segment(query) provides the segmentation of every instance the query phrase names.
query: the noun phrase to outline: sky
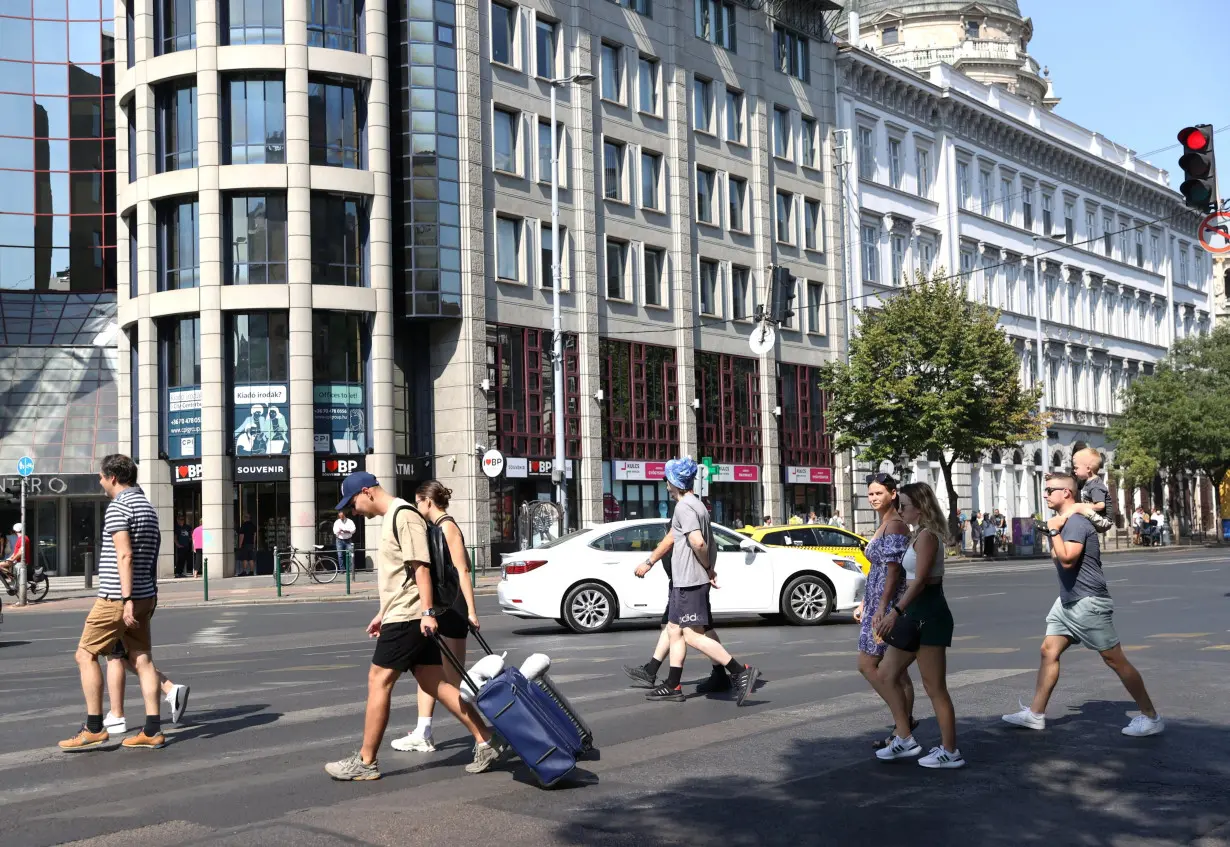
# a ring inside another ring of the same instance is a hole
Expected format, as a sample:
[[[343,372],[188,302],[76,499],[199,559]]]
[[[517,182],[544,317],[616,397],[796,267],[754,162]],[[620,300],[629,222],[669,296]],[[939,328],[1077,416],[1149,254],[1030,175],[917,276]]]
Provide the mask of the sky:
[[[1041,65],[1049,67],[1056,95],[1062,99],[1055,113],[1130,148],[1150,163],[1167,170],[1176,190],[1181,179],[1177,132],[1188,125],[1207,123],[1222,131],[1214,137],[1220,166],[1218,178],[1222,198],[1230,197],[1230,92],[1227,88],[1227,53],[1230,46],[1230,0],[1018,0],[1022,13],[1033,20],[1034,36],[1028,51]],[[1151,152],[1170,145],[1176,146],[1161,152]]]

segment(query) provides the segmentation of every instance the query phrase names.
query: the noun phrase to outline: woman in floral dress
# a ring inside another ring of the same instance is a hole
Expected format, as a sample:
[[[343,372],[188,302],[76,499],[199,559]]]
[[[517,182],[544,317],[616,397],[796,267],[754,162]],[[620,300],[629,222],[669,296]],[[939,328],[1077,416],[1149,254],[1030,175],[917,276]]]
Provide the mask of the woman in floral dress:
[[[874,627],[880,622],[889,607],[899,601],[905,592],[906,584],[901,562],[909,543],[909,526],[902,520],[897,507],[897,482],[890,474],[880,473],[869,478],[867,495],[869,504],[879,515],[880,523],[865,552],[872,565],[866,583],[864,599],[854,611],[855,619],[861,622],[859,642],[859,671],[875,689],[878,682],[877,670],[887,645],[875,635]],[[905,697],[912,727],[918,725],[913,716],[914,688],[907,669],[896,679]],[[878,741],[876,747],[885,746],[886,741]]]

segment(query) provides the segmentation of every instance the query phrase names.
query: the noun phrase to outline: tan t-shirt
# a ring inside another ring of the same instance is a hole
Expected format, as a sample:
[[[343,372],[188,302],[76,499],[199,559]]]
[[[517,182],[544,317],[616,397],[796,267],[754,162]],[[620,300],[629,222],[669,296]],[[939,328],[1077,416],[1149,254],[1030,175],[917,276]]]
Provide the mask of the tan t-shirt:
[[[407,581],[406,562],[430,563],[430,557],[427,539],[427,528],[424,519],[412,509],[404,509],[396,518],[398,533],[394,532],[393,516],[399,507],[411,505],[406,501],[397,497],[393,502],[382,525],[378,558],[378,583],[384,624],[421,619],[422,611],[418,586],[412,575]]]

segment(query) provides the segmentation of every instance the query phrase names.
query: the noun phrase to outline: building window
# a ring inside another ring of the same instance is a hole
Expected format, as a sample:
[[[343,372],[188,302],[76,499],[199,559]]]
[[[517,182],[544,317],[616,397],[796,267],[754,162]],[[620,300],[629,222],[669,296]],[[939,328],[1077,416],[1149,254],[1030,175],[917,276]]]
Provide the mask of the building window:
[[[623,143],[610,141],[606,141],[603,146],[604,154],[604,198],[626,203],[626,194],[624,182],[624,160],[626,149]]]
[[[496,218],[496,275],[499,280],[518,282],[522,281],[520,256],[521,252],[522,220],[500,216]]]
[[[936,244],[934,240],[928,237],[919,238],[919,260],[920,270],[929,277],[934,272],[934,264],[936,252]]]
[[[708,133],[711,131],[713,106],[712,91],[712,84],[710,80],[697,76],[693,80],[693,126],[695,130]]]
[[[358,169],[363,166],[362,157],[363,97],[355,85],[309,79],[309,114],[310,164]]]
[[[619,300],[626,300],[626,281],[629,246],[629,242],[608,238],[606,244],[606,273],[607,285],[606,294],[608,299]]]
[[[791,151],[790,143],[791,139],[791,124],[790,109],[774,105],[773,114],[773,155],[779,158],[789,159]]]
[[[890,183],[894,188],[901,189],[903,176],[902,159],[902,140],[897,138],[890,137],[888,140],[888,148]]]
[[[550,183],[551,177],[551,160],[552,156],[550,127],[549,123],[540,119],[538,126],[538,181],[544,183]],[[558,125],[558,135],[556,139],[556,153],[559,163],[556,175],[560,188],[565,188],[567,183],[566,150],[565,137],[563,124]]]
[[[129,292],[129,298],[136,298],[139,293],[138,239],[136,214],[135,213],[124,216],[124,222],[128,232]]]
[[[818,125],[815,119],[804,116],[801,123],[802,130],[801,137],[802,146],[801,153],[801,164],[807,167],[818,169],[820,166],[819,162]]]
[[[135,52],[136,35],[135,30],[135,3],[130,1],[124,4],[125,16],[126,63],[128,68],[134,67],[136,59]]]
[[[1088,208],[1088,203],[1085,214],[1085,236],[1088,243],[1093,243],[1096,238],[1096,212]]]
[[[1118,240],[1118,254],[1119,260],[1125,262],[1129,261],[1128,232],[1130,225],[1128,221],[1122,217],[1119,219]]]
[[[970,168],[970,163],[963,161],[958,161],[957,166],[957,179],[958,197],[960,206],[967,210],[971,208],[972,192]]]
[[[285,163],[285,126],[284,85],[281,79],[262,77],[230,78],[227,82],[227,105],[223,118],[223,146],[229,150],[229,164]]]
[[[790,244],[794,244],[794,231],[792,215],[794,203],[794,195],[778,190],[776,194],[776,237],[779,242]]]
[[[308,10],[308,45],[360,53],[362,28],[361,21],[362,0],[307,0]]]
[[[808,39],[791,31],[783,29],[775,23],[774,36],[774,44],[778,70],[804,82],[809,82],[810,68]]]
[[[1144,244],[1144,235],[1142,231],[1137,229],[1135,236],[1136,258],[1136,265],[1141,268],[1145,267]]]
[[[287,382],[289,378],[289,321],[287,312],[231,313],[231,363],[233,382],[237,385]]]
[[[156,54],[163,55],[179,51],[194,49],[196,45],[195,32],[195,10],[196,0],[155,0],[155,46]]]
[[[744,232],[748,231],[746,216],[747,180],[739,177],[728,176],[728,182],[729,228],[735,231]]]
[[[1053,227],[1053,196],[1049,193],[1044,191],[1042,195],[1042,219],[1043,235],[1048,238],[1052,236],[1054,232]]]
[[[696,181],[697,185],[696,194],[697,209],[696,213],[698,221],[710,224],[716,224],[714,205],[714,197],[716,189],[716,174],[714,170],[697,166],[696,171]]]
[[[804,203],[805,211],[805,236],[804,245],[807,250],[819,250],[823,235],[821,208],[819,201],[809,199],[805,199]]]
[[[1178,280],[1180,284],[1187,285],[1189,282],[1189,270],[1188,247],[1184,244],[1180,244],[1178,248],[1179,256],[1179,267]]]
[[[1074,242],[1075,234],[1075,223],[1074,219],[1075,211],[1075,205],[1074,201],[1065,201],[1064,206],[1064,229],[1065,239],[1070,243]]]
[[[823,288],[820,282],[808,281],[806,285],[807,292],[808,330],[812,333],[822,333],[824,329],[823,318]]]
[[[225,270],[228,284],[238,285],[257,284],[283,284],[287,282],[287,203],[284,195],[237,195],[228,198],[226,228],[223,247],[227,255]]]
[[[623,103],[623,81],[621,55],[622,47],[604,41],[601,46],[601,98],[618,103]]]
[[[158,250],[158,291],[166,291],[199,287],[199,208],[196,198],[174,198],[160,201],[157,208]]]
[[[720,0],[695,0],[696,28],[696,36],[731,51],[736,51],[736,24],[735,3]]]
[[[1151,233],[1150,238],[1150,255],[1152,267],[1155,271],[1159,271],[1161,267],[1161,261],[1160,240],[1157,234]]]
[[[659,114],[659,84],[660,64],[658,60],[650,57],[640,56],[639,61],[638,73],[639,93],[639,102],[638,107],[640,111],[654,115]]]
[[[1103,231],[1102,238],[1104,255],[1109,258],[1113,256],[1113,246],[1112,242],[1114,225],[1112,216],[1107,215],[1103,219]]]
[[[663,291],[663,273],[665,265],[665,252],[662,248],[646,247],[643,249],[644,263],[644,304],[652,306],[664,306]]]
[[[870,181],[874,180],[875,174],[875,152],[874,135],[872,129],[859,125],[858,130],[859,177],[863,180]]]
[[[905,268],[906,246],[907,240],[905,234],[893,233],[891,237],[891,270],[892,276],[891,285],[905,284]]]
[[[878,228],[873,225],[863,224],[860,230],[860,234],[862,258],[862,271],[864,281],[873,282],[879,282],[879,235]]]
[[[159,86],[156,91],[157,172],[166,172],[196,167],[197,159],[197,90],[194,76]],[[130,159],[131,177],[135,179],[135,127],[131,121],[132,114],[130,109]]]
[[[993,204],[992,171],[989,169],[980,169],[980,211],[982,215],[987,216],[991,214]]]
[[[1033,200],[1033,195],[1034,189],[1033,185],[1022,181],[1022,197],[1023,219],[1023,227],[1027,230],[1032,231],[1034,227]]]
[[[231,45],[262,44],[283,44],[283,12],[281,0],[264,0],[260,2],[237,0],[222,0],[219,4],[220,19],[219,28],[225,39],[223,43]]]
[[[750,318],[754,313],[755,306],[754,299],[754,293],[750,285],[750,271],[747,267],[732,266],[731,270],[732,282],[732,318],[737,320]]]
[[[313,192],[311,199],[311,251],[313,284],[322,284],[360,287],[366,285],[365,266],[366,229],[363,200],[357,197]]]
[[[550,222],[540,222],[539,236],[540,242],[540,287],[547,289],[554,289],[554,280],[552,230]],[[567,277],[570,251],[568,249],[567,228],[560,225],[559,229],[561,290],[567,290]]]
[[[922,147],[916,147],[916,180],[918,195],[925,198],[929,197],[931,189],[930,151]]]
[[[662,158],[660,154],[642,150],[641,161],[641,206],[660,211],[662,207],[659,191]]]
[[[556,77],[556,64],[559,24],[539,17],[536,23],[536,68],[537,76],[553,81]]]
[[[1000,183],[1000,192],[1001,220],[1006,223],[1011,224],[1013,215],[1013,205],[1012,201],[1013,193],[1013,180],[1010,178],[1001,178]]]
[[[980,25],[978,21],[969,20],[965,22],[966,38],[971,39],[975,39],[979,38],[980,32]]]
[[[882,46],[887,46],[899,44],[899,30],[897,26],[884,27],[881,36]]]
[[[492,61],[509,66],[515,66],[516,47],[518,36],[517,30],[518,16],[517,7],[493,2],[491,6],[491,41]]]
[[[700,310],[702,315],[717,315],[719,295],[719,267],[717,262],[709,260],[701,259],[699,265]]]
[[[744,143],[744,121],[743,117],[744,99],[743,93],[734,89],[726,88],[726,140],[731,142]]]
[[[647,17],[651,15],[651,0],[610,0],[616,4],[629,9]]]
[[[517,113],[497,107],[493,113],[494,124],[493,141],[493,169],[505,173],[518,174],[518,130],[521,118]]]

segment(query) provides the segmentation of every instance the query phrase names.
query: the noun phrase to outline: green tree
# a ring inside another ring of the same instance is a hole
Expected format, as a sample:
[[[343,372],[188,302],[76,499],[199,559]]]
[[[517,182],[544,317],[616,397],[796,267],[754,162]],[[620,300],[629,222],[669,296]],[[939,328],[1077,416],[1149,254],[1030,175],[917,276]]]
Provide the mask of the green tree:
[[[961,286],[940,273],[930,280],[919,273],[915,284],[893,295],[873,309],[856,310],[861,325],[850,341],[850,362],[832,362],[822,366],[820,387],[828,393],[828,423],[837,434],[836,449],[858,448],[860,459],[875,461],[890,458],[896,461],[929,453],[940,457],[950,506],[950,533],[957,534],[958,497],[952,478],[956,461],[977,462],[986,451],[1015,445],[1040,438],[1043,424],[1037,407],[1042,389],[1025,390],[1018,379],[1019,361],[1012,344],[998,326],[998,312],[967,300]]]
[[[1131,485],[1148,484],[1160,468],[1172,473],[1183,471],[1205,474],[1212,484],[1216,516],[1221,517],[1219,483],[1230,469],[1230,325],[1218,325],[1209,335],[1179,340],[1152,374],[1137,378],[1124,393],[1124,414],[1110,428],[1108,435],[1116,444],[1116,462]]]

